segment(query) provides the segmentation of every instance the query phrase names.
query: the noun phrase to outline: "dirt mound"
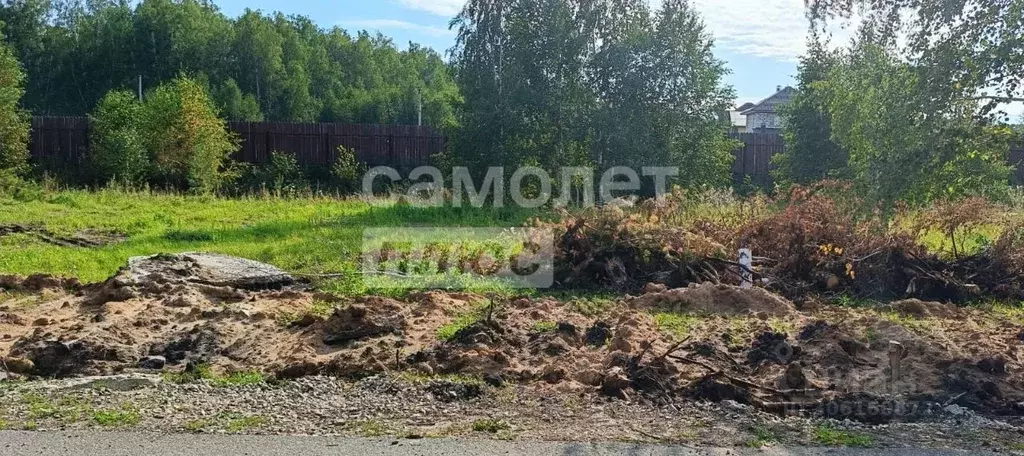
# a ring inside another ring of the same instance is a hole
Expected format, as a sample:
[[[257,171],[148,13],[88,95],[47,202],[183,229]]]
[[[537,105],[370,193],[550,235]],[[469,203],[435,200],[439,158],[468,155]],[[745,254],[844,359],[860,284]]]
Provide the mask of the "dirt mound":
[[[789,302],[763,290],[711,284],[661,291],[592,308],[551,298],[488,299],[481,296],[430,291],[399,299],[369,296],[343,299],[298,288],[251,290],[207,277],[196,281],[186,274],[201,268],[199,261],[172,262],[155,258],[133,280],[124,272],[101,287],[86,287],[77,294],[57,289],[42,293],[31,305],[0,303],[0,359],[11,376],[59,377],[157,370],[179,371],[205,364],[218,374],[253,369],[287,379],[321,373],[355,378],[392,370],[480,377],[490,385],[523,382],[537,388],[666,403],[692,396],[707,400],[736,400],[776,413],[812,413],[879,423],[919,416],[899,410],[868,416],[858,410],[915,399],[997,413],[1019,413],[1017,404],[1024,400],[1022,324],[973,309],[942,312],[945,306],[914,302],[893,304],[903,315],[880,309],[849,309],[823,305],[811,315],[796,312]],[[430,393],[450,401],[481,395],[478,388],[443,381],[431,386]],[[685,328],[667,328],[653,313],[688,312]],[[119,299],[96,301],[96,294],[126,291]]]
[[[957,308],[953,305],[934,302],[929,302],[916,299],[906,299],[908,300],[897,301],[890,304],[891,308],[902,314],[913,316],[919,318],[954,318],[957,314]]]
[[[37,292],[48,289],[53,290],[65,290],[74,292],[79,290],[83,287],[81,283],[78,279],[72,278],[64,278],[43,274],[36,274],[25,277],[18,275],[0,275],[0,290],[7,290],[29,292]]]
[[[778,317],[795,315],[796,311],[792,303],[787,300],[761,288],[744,288],[728,285],[704,284],[692,284],[688,287],[647,294],[626,301],[636,308],[658,308],[676,312],[733,315],[762,314]]]
[[[340,344],[368,337],[373,337],[389,333],[400,333],[405,325],[404,314],[407,310],[402,305],[394,301],[386,299],[377,299],[365,304],[354,304],[342,309],[336,310],[329,320],[324,323],[324,343],[331,345]]]

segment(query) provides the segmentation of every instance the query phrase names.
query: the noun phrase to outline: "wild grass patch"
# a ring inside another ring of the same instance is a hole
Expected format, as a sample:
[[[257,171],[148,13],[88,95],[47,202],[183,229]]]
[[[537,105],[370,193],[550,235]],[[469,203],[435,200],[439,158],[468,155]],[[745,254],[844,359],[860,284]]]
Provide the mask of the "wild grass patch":
[[[97,424],[104,427],[128,427],[137,425],[141,421],[141,417],[137,408],[130,405],[126,405],[116,409],[109,409],[93,410],[92,415],[93,421]]]
[[[682,340],[689,336],[690,331],[704,319],[698,315],[663,312],[654,314],[654,319],[658,327],[659,331],[670,335],[678,340]]]
[[[828,425],[818,425],[814,431],[814,441],[818,443],[830,446],[857,447],[870,447],[873,443],[873,439],[868,435],[844,431]]]

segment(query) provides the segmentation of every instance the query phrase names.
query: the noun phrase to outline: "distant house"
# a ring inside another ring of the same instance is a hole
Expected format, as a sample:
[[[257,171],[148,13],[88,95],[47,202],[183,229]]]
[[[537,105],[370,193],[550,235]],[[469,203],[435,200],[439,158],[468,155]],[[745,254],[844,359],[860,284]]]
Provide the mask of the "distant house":
[[[729,123],[730,121],[730,133],[734,134],[747,133],[747,118],[743,115],[743,111],[754,107],[754,103],[749,102],[727,112]]]
[[[783,128],[783,123],[780,115],[779,108],[790,103],[798,90],[788,86],[784,88],[779,87],[776,93],[746,109],[741,109],[741,114],[746,117],[745,127],[746,132],[777,132]]]

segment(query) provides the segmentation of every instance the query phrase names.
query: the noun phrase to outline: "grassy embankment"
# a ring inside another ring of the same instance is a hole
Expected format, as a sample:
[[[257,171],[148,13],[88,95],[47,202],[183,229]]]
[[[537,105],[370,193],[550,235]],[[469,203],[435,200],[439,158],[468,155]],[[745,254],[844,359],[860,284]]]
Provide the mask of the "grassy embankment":
[[[45,229],[57,235],[68,236],[85,232],[101,237],[112,233],[125,238],[121,241],[97,247],[67,247],[48,243],[31,234],[10,234],[0,237],[0,272],[22,274],[45,273],[78,278],[87,282],[101,281],[112,275],[132,256],[191,251],[204,251],[235,255],[273,264],[288,271],[307,274],[354,273],[358,268],[358,257],[365,227],[445,226],[504,227],[520,226],[533,212],[513,209],[473,208],[417,208],[406,206],[374,207],[364,201],[323,198],[288,198],[256,197],[227,199],[209,196],[179,195],[111,190],[91,191],[68,190],[50,193],[39,200],[24,202],[0,199],[0,226],[14,224]],[[321,284],[327,290],[342,293],[361,293],[367,286],[357,273],[346,277],[323,280]]]

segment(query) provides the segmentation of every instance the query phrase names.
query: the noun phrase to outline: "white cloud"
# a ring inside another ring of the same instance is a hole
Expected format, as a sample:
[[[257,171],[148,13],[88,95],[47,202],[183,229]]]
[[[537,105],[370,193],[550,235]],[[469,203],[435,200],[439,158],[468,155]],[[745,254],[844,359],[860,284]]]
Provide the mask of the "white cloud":
[[[452,17],[460,12],[466,0],[398,0],[399,3],[408,8],[425,11],[429,13],[441,16]]]
[[[793,61],[806,50],[806,38],[809,24],[805,14],[804,0],[693,0],[693,4],[703,17],[708,29],[714,34],[717,47],[739,53],[778,60]],[[833,34],[832,45],[845,45],[851,35],[852,26],[842,27],[837,25],[829,28]]]
[[[806,36],[809,25],[805,15],[805,0],[691,0],[703,17],[708,28],[714,35],[719,48],[737,53],[785,61],[795,61],[806,49]],[[459,13],[466,0],[392,0],[405,7],[449,18]],[[833,36],[833,45],[845,45],[851,35],[852,27],[830,26]],[[648,0],[653,7],[657,8],[662,0]]]
[[[339,25],[351,28],[373,30],[394,30],[396,29],[416,32],[435,37],[451,37],[455,33],[446,28],[434,26],[423,25],[401,20],[387,19],[354,19],[340,21]]]

